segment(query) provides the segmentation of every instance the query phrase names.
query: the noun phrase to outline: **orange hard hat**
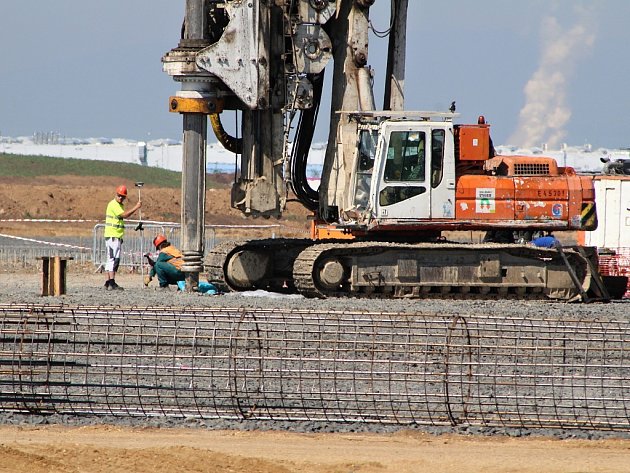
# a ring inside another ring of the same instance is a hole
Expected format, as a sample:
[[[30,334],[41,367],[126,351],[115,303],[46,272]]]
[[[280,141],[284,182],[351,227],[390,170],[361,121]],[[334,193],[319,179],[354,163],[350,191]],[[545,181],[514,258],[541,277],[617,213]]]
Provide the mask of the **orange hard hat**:
[[[117,195],[125,196],[126,198],[127,194],[127,188],[125,185],[121,185],[117,187],[116,190]]]
[[[156,248],[158,248],[158,246],[167,240],[166,236],[163,235],[163,234],[159,234],[154,238],[153,243]]]

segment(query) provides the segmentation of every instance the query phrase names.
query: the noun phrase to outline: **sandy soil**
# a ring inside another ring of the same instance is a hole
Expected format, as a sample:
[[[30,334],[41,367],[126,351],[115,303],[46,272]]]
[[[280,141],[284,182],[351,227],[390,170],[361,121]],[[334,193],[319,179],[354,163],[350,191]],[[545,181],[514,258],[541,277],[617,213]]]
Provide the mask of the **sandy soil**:
[[[20,473],[71,472],[89,471],[93,473],[108,472],[246,472],[269,473],[298,472],[437,472],[559,472],[627,472],[630,464],[630,442],[617,440],[595,441],[463,437],[450,435],[436,436],[402,431],[392,435],[352,434],[299,434],[276,432],[206,431],[179,429],[137,429],[101,426],[73,428],[56,427],[34,428],[17,428],[0,426],[0,472]]]
[[[133,182],[107,177],[96,179],[73,176],[53,176],[45,179],[40,179],[35,183],[25,179],[0,177],[0,233],[22,236],[43,236],[90,235],[96,221],[103,222],[106,203],[114,197],[116,186],[122,183],[127,185],[129,192],[128,208],[138,201],[138,194]],[[287,207],[287,213],[279,220],[246,219],[238,210],[231,208],[229,184],[231,177],[227,175],[220,175],[220,181],[226,181],[223,188],[208,189],[206,193],[206,224],[220,225],[255,224],[277,223],[288,229],[304,234],[308,228],[307,217],[308,212],[296,202],[290,202]],[[179,221],[181,194],[180,189],[151,187],[148,183],[141,190],[143,220],[166,221]],[[89,221],[82,224],[75,223],[66,225],[58,224],[7,222],[6,219],[84,219]],[[131,219],[138,219],[139,215],[137,212]]]
[[[442,435],[438,436],[402,430],[394,434],[306,434],[260,431],[216,431],[200,429],[158,429],[111,426],[67,427],[62,426],[0,425],[0,472],[22,473],[65,472],[247,472],[270,473],[297,472],[488,472],[630,472],[630,439],[588,440],[561,440],[538,437],[520,438]],[[66,218],[101,219],[105,204],[111,197],[118,180],[104,179],[97,183],[75,178],[52,178],[44,182],[0,182],[0,219],[17,218]],[[143,189],[144,219],[171,220],[180,218],[167,209],[179,207],[179,190],[155,189],[148,186]],[[53,226],[0,222],[0,232],[21,236],[90,234],[93,225]],[[229,207],[229,190],[208,190],[208,223],[243,223],[241,215]],[[282,223],[303,232],[306,212],[295,207],[293,211]],[[36,295],[39,281],[35,276],[27,291]],[[100,275],[93,275],[94,285],[100,286]],[[6,271],[1,277],[5,283],[12,278]]]

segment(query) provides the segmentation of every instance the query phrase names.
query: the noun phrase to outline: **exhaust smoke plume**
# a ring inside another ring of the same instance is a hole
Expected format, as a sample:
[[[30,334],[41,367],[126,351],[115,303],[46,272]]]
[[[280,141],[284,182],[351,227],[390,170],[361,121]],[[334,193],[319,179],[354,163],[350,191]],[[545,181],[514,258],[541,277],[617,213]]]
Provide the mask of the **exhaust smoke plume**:
[[[542,20],[542,51],[539,67],[524,87],[525,103],[520,112],[517,128],[508,141],[521,147],[541,146],[544,142],[551,148],[557,148],[563,141],[567,134],[565,128],[571,116],[571,109],[567,102],[566,90],[578,60],[590,50],[595,40],[594,28],[592,24],[593,11],[581,8],[577,12],[577,22],[571,29],[563,29],[556,17],[547,17]]]

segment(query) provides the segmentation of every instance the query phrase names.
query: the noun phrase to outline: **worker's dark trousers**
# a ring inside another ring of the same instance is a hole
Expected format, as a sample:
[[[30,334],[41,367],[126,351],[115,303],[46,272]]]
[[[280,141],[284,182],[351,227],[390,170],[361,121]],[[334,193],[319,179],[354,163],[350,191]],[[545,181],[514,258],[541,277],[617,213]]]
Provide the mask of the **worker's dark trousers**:
[[[158,278],[160,288],[161,287],[166,287],[169,285],[175,285],[179,281],[185,280],[185,276],[183,272],[179,270],[173,265],[167,262],[156,262],[154,266],[155,271]]]

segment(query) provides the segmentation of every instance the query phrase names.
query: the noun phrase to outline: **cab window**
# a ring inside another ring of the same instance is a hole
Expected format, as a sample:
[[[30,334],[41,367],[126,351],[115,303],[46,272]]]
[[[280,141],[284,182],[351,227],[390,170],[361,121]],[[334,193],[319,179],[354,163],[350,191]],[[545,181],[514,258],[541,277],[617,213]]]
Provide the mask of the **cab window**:
[[[385,182],[399,182],[404,181],[425,182],[425,147],[426,137],[424,132],[410,131],[395,131],[390,134],[384,177]]]
[[[438,187],[441,182],[443,177],[444,155],[445,133],[445,129],[436,129],[432,130],[431,143],[431,187],[434,188]]]
[[[355,205],[358,209],[363,210],[367,207],[370,191],[370,186],[375,157],[376,148],[378,137],[378,131],[374,130],[361,130],[359,135],[358,150],[358,156],[355,189],[355,197],[354,201]]]

